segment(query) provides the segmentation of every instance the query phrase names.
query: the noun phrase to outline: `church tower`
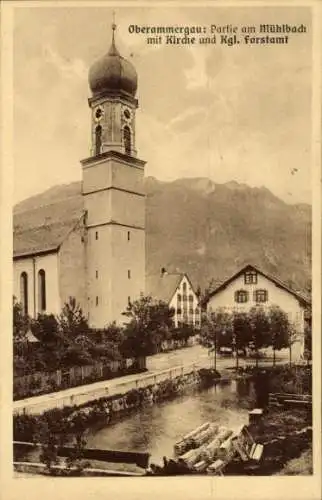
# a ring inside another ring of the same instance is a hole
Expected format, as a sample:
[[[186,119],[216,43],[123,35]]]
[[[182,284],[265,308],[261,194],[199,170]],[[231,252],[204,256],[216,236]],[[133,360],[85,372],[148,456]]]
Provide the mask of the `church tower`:
[[[89,84],[92,96],[88,99],[91,112],[91,156],[81,161],[83,176],[82,191],[86,213],[87,235],[87,296],[90,327],[102,328],[112,321],[122,323],[126,319],[122,315],[129,302],[139,298],[141,293],[145,293],[145,196],[143,182],[145,162],[137,158],[136,143],[136,110],[139,104],[136,98],[137,84],[137,74],[133,65],[119,54],[115,44],[115,23],[112,27],[112,44],[107,54],[93,64],[89,71]]]

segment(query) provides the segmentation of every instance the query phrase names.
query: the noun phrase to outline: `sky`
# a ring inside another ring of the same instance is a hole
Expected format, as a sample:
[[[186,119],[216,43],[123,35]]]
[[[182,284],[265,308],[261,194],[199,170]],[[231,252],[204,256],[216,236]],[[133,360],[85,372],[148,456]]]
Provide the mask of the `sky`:
[[[311,25],[309,9],[301,7],[159,7],[115,7],[116,44],[121,54],[135,65],[138,75],[137,149],[139,158],[147,161],[146,175],[165,181],[186,177],[207,177],[218,183],[235,181],[253,186],[264,186],[288,203],[311,203]],[[13,40],[14,128],[14,197],[15,203],[55,185],[82,179],[80,160],[89,156],[90,144],[90,121],[88,71],[91,64],[108,51],[111,39],[112,7],[82,7],[80,2],[78,7],[21,7],[15,9]],[[288,45],[252,46],[199,45],[190,47],[165,45],[155,46],[147,45],[144,35],[129,34],[128,25],[224,25],[228,23],[254,25],[278,22],[292,24],[305,23],[308,33],[292,35]]]

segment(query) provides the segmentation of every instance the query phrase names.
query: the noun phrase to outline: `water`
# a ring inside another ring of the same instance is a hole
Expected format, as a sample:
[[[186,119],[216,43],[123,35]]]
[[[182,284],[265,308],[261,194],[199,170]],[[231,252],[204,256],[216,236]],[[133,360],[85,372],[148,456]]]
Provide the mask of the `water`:
[[[213,421],[220,425],[224,425],[230,428],[235,428],[248,422],[248,410],[254,407],[256,399],[253,383],[248,380],[232,380],[227,382],[221,381],[211,388],[200,391],[195,390],[175,399],[144,408],[140,411],[102,429],[90,431],[87,441],[87,446],[95,448],[149,452],[151,455],[150,462],[161,464],[163,455],[169,458],[173,455],[173,446],[181,437],[197,427],[208,421]]]

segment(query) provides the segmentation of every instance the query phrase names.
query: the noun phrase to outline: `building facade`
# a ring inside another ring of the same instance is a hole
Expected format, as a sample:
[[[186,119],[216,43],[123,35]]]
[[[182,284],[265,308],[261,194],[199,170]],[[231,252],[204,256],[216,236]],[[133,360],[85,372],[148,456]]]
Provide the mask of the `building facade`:
[[[297,334],[297,338],[292,348],[294,358],[300,358],[304,353],[305,333],[305,312],[309,304],[309,300],[290,288],[278,279],[265,273],[254,266],[248,265],[241,269],[230,278],[217,287],[210,295],[207,305],[207,313],[211,313],[219,309],[225,309],[232,311],[248,312],[252,307],[260,306],[267,310],[272,305],[279,306],[287,315],[289,320],[295,327]]]
[[[145,293],[145,196],[143,182],[145,162],[137,157],[136,143],[137,75],[134,66],[119,54],[114,39],[115,25],[113,25],[112,43],[109,52],[93,64],[89,71],[89,84],[92,96],[88,100],[91,116],[90,136],[91,142],[90,156],[82,161],[82,187],[80,195],[63,203],[58,203],[35,210],[14,217],[14,295],[23,305],[24,311],[33,317],[42,312],[57,314],[70,296],[75,297],[87,316],[91,327],[102,328],[112,321],[124,322],[123,314],[129,302]]]
[[[147,277],[147,291],[150,296],[155,299],[165,301],[174,311],[173,319],[176,328],[177,327],[187,324],[199,329],[201,324],[201,313],[199,304],[199,300],[187,274],[181,273],[169,273],[162,269],[160,274]]]

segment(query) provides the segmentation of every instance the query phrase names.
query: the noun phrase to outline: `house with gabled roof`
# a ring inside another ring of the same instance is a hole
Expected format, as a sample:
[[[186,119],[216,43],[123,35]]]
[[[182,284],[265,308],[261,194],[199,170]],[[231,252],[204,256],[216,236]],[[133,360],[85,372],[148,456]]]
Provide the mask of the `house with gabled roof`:
[[[219,309],[223,309],[247,312],[254,306],[260,306],[265,309],[272,305],[276,305],[286,312],[289,319],[295,327],[297,334],[297,339],[292,348],[293,358],[298,358],[302,356],[304,352],[305,339],[304,335],[307,318],[306,312],[310,306],[311,302],[310,298],[291,288],[276,277],[260,269],[256,266],[250,264],[241,268],[231,276],[216,287],[209,295],[207,302],[207,314]]]
[[[187,274],[183,273],[171,273],[162,268],[160,273],[148,276],[146,279],[146,288],[147,292],[153,299],[165,302],[175,311],[173,319],[176,327],[186,324],[199,328],[201,324],[201,315],[199,300],[192,284]]]

